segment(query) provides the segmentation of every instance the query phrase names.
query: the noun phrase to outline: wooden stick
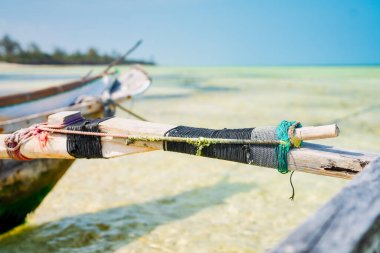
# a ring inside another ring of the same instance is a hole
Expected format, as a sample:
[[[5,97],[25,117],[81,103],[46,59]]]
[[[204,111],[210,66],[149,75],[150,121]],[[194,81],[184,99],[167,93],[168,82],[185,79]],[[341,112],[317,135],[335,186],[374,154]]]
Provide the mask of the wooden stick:
[[[370,162],[376,157],[376,155],[337,149],[333,147],[305,143],[303,148],[290,150],[288,157],[289,169],[301,171],[316,174],[344,178],[351,178],[365,167]],[[102,153],[105,158],[110,158],[130,154],[163,149],[163,136],[169,130],[176,126],[171,125],[117,118],[113,118],[99,123],[100,132],[131,136],[132,138],[136,135],[140,137],[149,136],[149,140],[140,139],[126,145],[125,138],[117,138],[110,136],[102,137]],[[21,147],[21,153],[25,156],[31,158],[58,158],[75,159],[66,152],[66,144],[67,140],[66,135],[54,133],[50,133],[46,146],[42,146],[37,138],[33,138]],[[305,127],[296,132],[297,136],[304,139],[314,139],[318,137],[327,138],[328,136],[335,137],[339,132],[336,125],[313,127]],[[4,142],[6,135],[0,135],[0,158],[8,158]],[[68,117],[68,112],[61,112],[50,117],[50,122],[56,122],[61,117]],[[158,137],[154,141],[150,141],[152,137]]]
[[[113,101],[113,104],[118,108],[127,113],[140,120],[144,121],[148,121],[148,120],[132,111],[116,102]]]
[[[141,45],[143,41],[142,40],[138,40],[135,45],[131,48],[124,54],[115,60],[110,63],[103,72],[103,73],[107,73],[112,67],[119,64],[124,60],[125,60],[127,56],[128,56],[134,51]]]
[[[332,124],[332,125],[319,126],[313,127],[314,126],[308,127],[304,127],[295,129],[296,135],[297,137],[303,140],[309,140],[320,139],[337,137],[339,135],[340,131],[337,125],[336,124]]]

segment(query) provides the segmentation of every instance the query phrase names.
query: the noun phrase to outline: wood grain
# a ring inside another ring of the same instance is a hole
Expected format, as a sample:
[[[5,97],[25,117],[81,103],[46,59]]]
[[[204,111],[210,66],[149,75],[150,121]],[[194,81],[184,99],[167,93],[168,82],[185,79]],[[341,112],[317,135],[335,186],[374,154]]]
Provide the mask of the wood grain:
[[[301,148],[297,149],[293,149],[289,152],[288,161],[289,169],[315,174],[349,179],[353,178],[356,174],[360,172],[371,162],[377,158],[377,154],[366,152],[342,149],[330,146],[315,144],[305,142]]]
[[[317,211],[318,212],[294,231],[271,252],[276,253],[282,252],[286,253],[307,252],[322,253],[326,252],[343,253],[380,252],[380,157],[378,157],[361,173],[330,201]]]
[[[296,170],[321,175],[350,179],[363,169],[367,165],[375,159],[376,155],[367,153],[340,149],[329,146],[305,143],[301,149],[293,149],[288,153],[289,170]],[[119,118],[112,118],[100,123],[99,127],[102,133],[109,133],[126,135],[155,136],[162,137],[169,130],[175,127],[174,125],[155,123]],[[55,134],[49,134],[48,142],[46,146],[41,146],[37,138],[32,139],[22,146],[21,151],[26,157],[33,158],[60,158],[73,159],[73,157],[67,153],[66,146],[66,136],[62,134]],[[109,137],[102,137],[102,153],[105,158],[110,158],[119,156],[163,149],[163,141],[136,141],[126,145],[126,139],[107,136]],[[3,144],[4,135],[0,135],[0,158],[7,158],[8,155]],[[336,125],[327,126],[328,131],[324,130],[320,131],[321,127],[316,127],[318,133],[336,132]],[[62,112],[49,117],[57,121],[56,117],[66,117],[68,113]],[[304,132],[311,133],[311,127]]]

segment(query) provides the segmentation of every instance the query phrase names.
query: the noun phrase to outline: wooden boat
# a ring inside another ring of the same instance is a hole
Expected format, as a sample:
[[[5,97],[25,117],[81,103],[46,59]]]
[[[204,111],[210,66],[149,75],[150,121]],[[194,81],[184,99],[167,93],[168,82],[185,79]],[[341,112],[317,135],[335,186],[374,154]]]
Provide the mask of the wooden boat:
[[[0,133],[11,133],[18,129],[30,126],[30,125],[46,121],[48,115],[66,110],[77,110],[87,117],[91,118],[100,117],[110,113],[110,102],[117,103],[140,94],[150,86],[151,80],[147,74],[139,67],[132,67],[129,71],[120,74],[114,73],[104,73],[72,82],[28,93],[22,93],[0,97]],[[0,232],[6,231],[24,222],[26,215],[35,209],[72,164],[74,160],[52,159],[25,161],[0,160]]]
[[[22,93],[0,97],[0,128],[0,133],[9,133],[36,123],[46,121],[48,116],[59,111],[72,110],[80,111],[84,116],[95,114],[103,109],[103,107],[111,101],[119,102],[125,99],[137,96],[146,90],[151,85],[151,80],[147,74],[138,66],[134,66],[127,72],[117,75],[113,73],[106,75],[98,75],[96,81],[94,77],[81,80],[28,93]],[[86,93],[90,87],[96,88],[92,92]],[[13,113],[16,108],[20,109],[20,112],[16,112],[16,117]],[[68,92],[59,93],[64,89]],[[88,86],[84,88],[81,86]],[[47,97],[42,95],[48,95]],[[14,102],[19,101],[19,103]]]
[[[380,157],[376,154],[340,149],[328,146],[306,143],[299,147],[299,141],[338,137],[339,131],[336,125],[331,125],[315,127],[285,128],[286,139],[280,138],[276,128],[270,127],[260,128],[215,130],[148,122],[119,118],[104,119],[100,121],[83,120],[78,112],[67,111],[50,115],[46,124],[41,124],[33,128],[23,129],[11,135],[0,135],[0,159],[15,157],[9,139],[21,143],[18,150],[28,158],[51,158],[71,160],[77,158],[110,158],[142,152],[161,150],[178,152],[268,167],[270,153],[268,149],[273,149],[290,143],[294,147],[286,152],[287,169],[291,170],[354,180],[331,201],[319,210],[316,215],[302,225],[271,252],[375,252],[379,249],[380,191]],[[14,139],[13,137],[28,133],[38,133],[34,135],[25,135],[28,139]],[[39,134],[47,134],[47,139],[41,139]],[[268,133],[276,129],[276,137]],[[87,145],[92,149],[77,147]],[[233,139],[231,133],[238,134]],[[253,159],[252,155],[259,159]]]
[[[4,120],[12,118],[17,118],[41,112],[41,107],[46,111],[50,111],[59,108],[65,107],[75,103],[77,98],[81,95],[86,94],[97,97],[112,83],[113,75],[98,75],[93,77],[68,83],[39,90],[25,93],[21,93],[0,97],[0,110],[1,120]]]

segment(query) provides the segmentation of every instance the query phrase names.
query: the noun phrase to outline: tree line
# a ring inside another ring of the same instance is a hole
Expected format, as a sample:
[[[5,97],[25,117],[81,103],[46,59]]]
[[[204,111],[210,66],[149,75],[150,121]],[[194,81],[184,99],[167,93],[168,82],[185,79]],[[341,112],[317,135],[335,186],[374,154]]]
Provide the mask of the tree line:
[[[64,49],[57,48],[51,53],[43,52],[36,43],[31,43],[25,48],[22,47],[19,42],[13,39],[8,35],[4,35],[2,39],[0,39],[0,61],[23,64],[42,64],[63,65],[67,65],[71,64],[75,65],[84,64],[94,65],[107,64],[116,59],[121,54],[115,53],[111,54],[100,54],[95,48],[91,47],[85,52],[82,52],[78,50],[73,53],[67,53]],[[127,59],[122,62],[122,64],[132,64],[155,65],[155,61],[135,60]]]

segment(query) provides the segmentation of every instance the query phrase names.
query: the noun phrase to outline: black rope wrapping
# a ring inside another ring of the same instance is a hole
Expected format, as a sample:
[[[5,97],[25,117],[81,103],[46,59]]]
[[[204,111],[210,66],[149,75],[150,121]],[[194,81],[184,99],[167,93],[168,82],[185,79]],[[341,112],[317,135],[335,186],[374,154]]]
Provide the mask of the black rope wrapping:
[[[200,137],[209,138],[240,139],[251,139],[251,134],[254,128],[234,129],[225,129],[219,130],[178,126],[168,131],[164,136],[179,137],[183,137],[196,138]],[[244,163],[248,163],[249,153],[250,152],[249,145],[233,144],[211,144],[203,148],[201,152],[201,156],[226,160]],[[174,142],[164,141],[164,150],[196,155],[198,147],[192,144],[181,142]]]
[[[250,155],[248,159],[248,164],[265,167],[272,168],[278,168],[278,157],[277,152],[276,145],[271,145],[250,145]],[[278,140],[276,133],[276,127],[256,127],[252,132],[251,140],[262,140],[271,141]]]
[[[278,161],[276,153],[276,145],[256,145],[252,144],[248,145],[238,144],[211,144],[202,149],[201,156],[249,164],[266,167],[277,168],[278,165]],[[197,137],[212,138],[237,139],[272,141],[277,140],[275,131],[276,127],[254,128],[232,129],[225,129],[219,130],[178,126],[166,132],[164,136],[180,137],[199,138]],[[164,141],[164,150],[196,155],[198,148],[196,145],[183,142],[176,142]]]
[[[97,136],[92,136],[73,134],[67,134],[67,152],[72,156],[76,158],[103,158],[102,151],[101,137]],[[86,132],[100,132],[98,124],[110,118],[102,118],[104,119],[86,120],[82,121],[66,127],[67,130],[81,131]]]

